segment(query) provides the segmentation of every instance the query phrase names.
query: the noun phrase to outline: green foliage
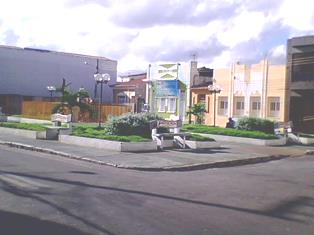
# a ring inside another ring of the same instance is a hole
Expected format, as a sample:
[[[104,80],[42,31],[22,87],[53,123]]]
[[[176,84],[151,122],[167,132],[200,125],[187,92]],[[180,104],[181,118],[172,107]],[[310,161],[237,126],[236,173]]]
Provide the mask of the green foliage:
[[[206,110],[205,105],[204,103],[200,103],[196,104],[192,107],[190,111],[187,112],[188,115],[191,114],[195,116],[196,117],[196,121],[199,125],[200,124],[202,123],[204,118],[204,114]]]
[[[308,134],[303,133],[299,134],[299,137],[310,138],[314,138],[314,135],[312,134]]]
[[[253,131],[260,131],[269,134],[273,134],[274,132],[274,122],[270,120],[258,118],[246,117],[242,117],[244,118],[239,119],[236,126],[236,129],[240,130]]]
[[[214,139],[207,137],[196,134],[190,134],[192,135],[185,137],[188,139],[186,140],[197,141],[205,141],[203,142],[207,141],[211,141],[209,142],[215,141]]]
[[[158,126],[157,131],[158,134],[163,133],[169,133],[169,131],[170,133],[169,128],[163,127],[159,127]]]
[[[273,134],[268,134],[263,132],[257,131],[249,131],[234,129],[229,128],[213,127],[208,126],[204,125],[195,125],[189,124],[191,125],[186,125],[181,129],[182,131],[198,133],[211,134],[221,135],[234,136],[251,138],[262,139],[277,139],[277,137]]]
[[[65,114],[65,113],[67,109],[72,113],[72,109],[74,106],[78,106],[82,112],[86,111],[91,112],[91,106],[83,101],[84,99],[89,98],[89,96],[88,92],[84,90],[80,90],[77,92],[73,92],[67,88],[62,89],[58,87],[57,91],[62,93],[61,101],[60,104],[58,104],[53,108],[52,113],[61,113]]]
[[[151,136],[150,123],[152,121],[159,120],[161,119],[158,115],[150,113],[141,113],[137,114],[128,114],[117,117],[113,117],[105,124],[105,128],[108,133],[112,135],[126,135],[124,136],[133,135],[137,135],[149,138]]]
[[[43,125],[39,124],[20,123],[15,123],[1,122],[0,125],[2,127],[12,128],[28,130],[39,131],[45,131],[46,129],[47,128]]]
[[[73,130],[72,135],[77,136],[84,137],[101,139],[108,140],[126,142],[143,142],[152,141],[149,139],[147,139],[140,136],[134,135],[127,136],[123,136],[111,135],[106,132],[105,128],[102,128],[90,126],[78,126],[73,128]]]

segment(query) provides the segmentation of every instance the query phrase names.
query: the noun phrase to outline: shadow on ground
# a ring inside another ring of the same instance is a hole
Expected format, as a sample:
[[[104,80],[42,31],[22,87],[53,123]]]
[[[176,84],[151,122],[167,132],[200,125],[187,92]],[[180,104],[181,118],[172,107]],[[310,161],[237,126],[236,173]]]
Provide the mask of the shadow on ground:
[[[122,188],[109,187],[109,186],[94,185],[78,181],[73,181],[64,179],[39,176],[24,173],[0,171],[0,173],[12,174],[25,177],[63,184],[73,185],[84,188],[89,188],[113,192],[121,194],[127,194],[157,198],[191,204],[222,209],[244,213],[274,218],[301,223],[306,223],[307,218],[312,218],[314,215],[313,213],[303,213],[298,210],[306,208],[310,209],[311,212],[314,207],[314,198],[305,196],[299,196],[286,201],[280,202],[279,204],[271,205],[271,207],[265,210],[261,210],[241,207],[230,205],[195,200],[174,196],[155,193]],[[32,193],[26,191],[11,187],[0,181],[3,184],[2,189],[13,194],[18,196],[31,198],[54,208],[64,214],[82,222],[88,226],[98,230],[106,234],[114,234],[102,227],[76,215],[64,208]],[[0,226],[3,221],[0,216]],[[64,234],[55,232],[54,234]],[[32,233],[22,233],[25,234],[34,234]],[[6,233],[9,234],[16,234],[14,233]],[[75,234],[73,233],[65,233],[68,234]],[[42,233],[46,235],[48,233]],[[80,235],[81,233],[76,233]]]
[[[75,228],[49,221],[40,220],[40,219],[26,215],[0,210],[0,222],[1,234],[14,235],[25,235],[29,234],[36,235],[91,235],[78,230]]]

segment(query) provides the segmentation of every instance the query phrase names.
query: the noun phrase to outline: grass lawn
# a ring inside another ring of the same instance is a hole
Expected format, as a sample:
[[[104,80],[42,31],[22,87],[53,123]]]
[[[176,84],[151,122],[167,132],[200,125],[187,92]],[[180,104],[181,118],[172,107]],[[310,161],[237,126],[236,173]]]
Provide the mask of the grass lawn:
[[[141,136],[136,135],[124,136],[110,135],[105,132],[104,128],[100,128],[93,126],[82,125],[84,126],[79,126],[73,127],[73,130],[72,135],[77,136],[84,137],[101,139],[108,140],[124,142],[148,142],[152,140]]]
[[[4,127],[11,128],[20,129],[36,131],[45,131],[47,127],[45,125],[41,124],[37,124],[21,123],[13,123],[5,122],[1,122],[0,125],[0,127]]]
[[[191,134],[191,135],[186,137],[186,140],[195,141],[207,142],[211,142],[215,141],[214,139],[207,137],[196,134]]]
[[[307,134],[301,133],[300,132],[299,137],[310,138],[314,138],[314,134]]]
[[[257,131],[249,131],[233,129],[230,128],[212,127],[204,125],[194,124],[190,124],[188,125],[184,125],[182,129],[180,130],[187,132],[200,133],[204,134],[225,135],[229,136],[242,137],[258,139],[279,139],[273,134],[267,134],[263,132]]]

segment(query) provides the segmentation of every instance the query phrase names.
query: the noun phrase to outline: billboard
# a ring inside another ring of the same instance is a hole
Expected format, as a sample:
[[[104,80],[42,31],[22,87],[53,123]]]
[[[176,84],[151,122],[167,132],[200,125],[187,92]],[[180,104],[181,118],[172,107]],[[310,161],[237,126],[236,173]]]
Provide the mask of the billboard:
[[[156,97],[162,97],[173,96],[178,97],[180,93],[179,81],[177,80],[157,80],[155,84],[156,88],[155,89],[156,93]]]
[[[162,65],[158,65],[158,78],[161,79],[166,79],[164,80],[171,79],[177,79],[178,77],[178,64],[160,64]]]

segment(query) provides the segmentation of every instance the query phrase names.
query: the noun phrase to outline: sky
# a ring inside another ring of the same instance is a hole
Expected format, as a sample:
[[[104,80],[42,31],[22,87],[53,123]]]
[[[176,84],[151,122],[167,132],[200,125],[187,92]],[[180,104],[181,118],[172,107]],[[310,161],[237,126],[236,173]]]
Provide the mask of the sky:
[[[314,34],[314,1],[308,0],[29,0],[25,1],[17,0],[0,0],[0,45],[24,47],[30,47],[83,54],[103,56],[118,61],[118,72],[126,72],[132,70],[146,70],[149,63],[182,62],[190,62],[195,56],[200,65],[212,68],[224,68],[236,62],[249,64],[259,62],[262,58],[267,58],[274,64],[285,64],[286,43],[287,39],[293,37]]]

